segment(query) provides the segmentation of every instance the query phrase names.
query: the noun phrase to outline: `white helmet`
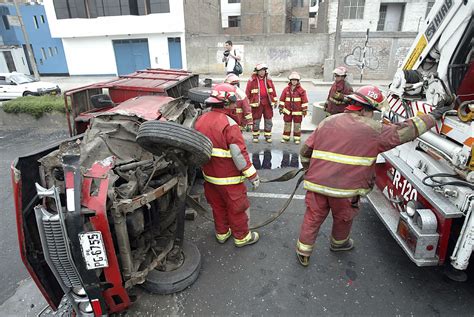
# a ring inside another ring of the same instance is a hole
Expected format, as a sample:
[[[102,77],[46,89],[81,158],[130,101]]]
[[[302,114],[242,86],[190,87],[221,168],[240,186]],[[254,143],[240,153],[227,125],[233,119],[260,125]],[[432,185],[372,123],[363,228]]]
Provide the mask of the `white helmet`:
[[[347,76],[347,68],[344,67],[344,66],[340,66],[336,68],[333,71],[334,74],[340,76]]]
[[[301,76],[296,72],[291,72],[288,77],[289,80],[291,80],[295,79],[299,81],[301,80]]]

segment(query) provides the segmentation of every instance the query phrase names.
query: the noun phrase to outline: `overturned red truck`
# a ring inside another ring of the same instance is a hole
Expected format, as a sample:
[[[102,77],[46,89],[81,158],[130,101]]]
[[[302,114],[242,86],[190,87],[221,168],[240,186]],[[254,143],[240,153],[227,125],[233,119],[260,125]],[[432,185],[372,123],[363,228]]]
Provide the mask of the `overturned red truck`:
[[[213,147],[208,138],[191,128],[201,112],[203,97],[209,93],[198,87],[199,76],[183,71],[149,69],[108,81],[66,91],[64,95],[71,138],[35,153],[17,158],[11,166],[21,257],[30,274],[51,307],[56,310],[62,302],[68,304],[78,316],[99,316],[126,310],[132,303],[128,290],[134,285],[141,284],[149,291],[160,294],[166,294],[182,290],[194,282],[199,274],[201,260],[199,250],[191,243],[184,241],[185,198],[195,178],[196,168],[209,160]]]

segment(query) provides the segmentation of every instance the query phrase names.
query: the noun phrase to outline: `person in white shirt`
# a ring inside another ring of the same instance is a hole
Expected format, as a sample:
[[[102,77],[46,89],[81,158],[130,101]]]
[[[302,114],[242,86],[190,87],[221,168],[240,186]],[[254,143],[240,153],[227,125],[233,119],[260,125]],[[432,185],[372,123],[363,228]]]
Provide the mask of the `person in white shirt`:
[[[234,69],[236,61],[240,61],[241,57],[239,53],[236,49],[233,48],[233,42],[229,40],[225,42],[224,46],[225,50],[223,54],[222,62],[224,62],[225,66],[226,74],[234,73],[235,75]],[[240,74],[236,74],[237,76]]]

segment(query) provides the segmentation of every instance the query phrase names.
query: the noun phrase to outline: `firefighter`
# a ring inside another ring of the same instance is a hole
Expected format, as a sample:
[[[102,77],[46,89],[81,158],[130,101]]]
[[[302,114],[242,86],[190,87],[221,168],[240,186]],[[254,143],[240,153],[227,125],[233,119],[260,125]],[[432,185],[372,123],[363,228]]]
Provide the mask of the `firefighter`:
[[[236,91],[237,99],[236,107],[237,121],[242,130],[253,125],[252,112],[249,102],[249,100],[246,95],[244,91],[239,87],[240,77],[232,73],[226,77],[224,82],[230,84],[235,87]]]
[[[216,240],[221,244],[226,242],[230,236],[233,236],[235,246],[240,247],[256,243],[259,239],[259,233],[249,230],[249,202],[244,182],[247,178],[255,189],[259,186],[260,180],[256,170],[250,160],[242,134],[238,125],[232,117],[237,102],[236,91],[232,85],[224,83],[215,86],[205,103],[211,105],[211,110],[197,119],[195,129],[208,137],[213,144],[211,159],[202,169],[205,181],[204,186],[205,196],[212,209],[214,219]]]
[[[296,251],[299,262],[304,266],[309,265],[309,261],[319,229],[331,209],[333,220],[330,247],[330,251],[345,251],[353,249],[353,240],[349,237],[353,219],[358,212],[358,205],[359,197],[366,195],[370,192],[374,184],[375,174],[375,163],[377,155],[406,142],[413,140],[430,129],[435,125],[435,119],[439,119],[450,107],[446,106],[438,107],[429,114],[420,114],[403,122],[395,124],[383,124],[372,119],[374,111],[380,110],[382,104],[386,103],[381,91],[376,86],[364,86],[349,96],[349,105],[344,113],[328,117],[321,122],[302,147],[300,153],[301,162],[307,170],[305,176],[304,187],[307,191],[305,200],[306,204],[306,210],[297,243]]]
[[[333,72],[335,80],[330,89],[327,100],[325,106],[325,111],[331,115],[344,112],[346,106],[348,106],[346,96],[353,92],[351,85],[346,81],[347,71],[345,67],[341,66],[334,69]]]
[[[269,67],[265,64],[257,64],[252,75],[247,84],[246,90],[246,94],[249,99],[252,109],[253,123],[253,129],[252,134],[254,143],[259,143],[260,127],[260,122],[263,114],[264,119],[264,135],[266,142],[271,143],[272,141],[272,125],[273,109],[277,104],[277,94],[272,80],[270,79],[267,71]]]
[[[293,122],[293,139],[296,144],[300,144],[301,136],[301,123],[303,118],[307,113],[308,101],[306,92],[300,84],[300,76],[297,72],[293,72],[288,76],[289,81],[288,86],[283,91],[280,98],[279,109],[280,114],[283,114],[284,124],[284,129],[281,141],[283,144],[290,140],[292,125]]]

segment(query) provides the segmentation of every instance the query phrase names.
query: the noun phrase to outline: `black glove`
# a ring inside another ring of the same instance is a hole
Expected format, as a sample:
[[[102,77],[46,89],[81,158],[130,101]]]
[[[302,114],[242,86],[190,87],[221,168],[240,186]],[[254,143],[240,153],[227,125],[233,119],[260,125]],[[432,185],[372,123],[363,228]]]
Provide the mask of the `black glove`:
[[[436,120],[438,120],[442,118],[444,113],[445,113],[448,111],[453,109],[454,108],[450,105],[441,105],[443,106],[439,106],[432,110],[429,114]]]

